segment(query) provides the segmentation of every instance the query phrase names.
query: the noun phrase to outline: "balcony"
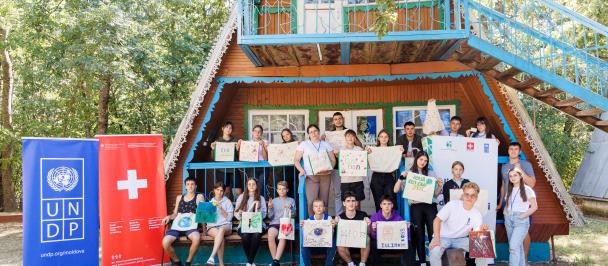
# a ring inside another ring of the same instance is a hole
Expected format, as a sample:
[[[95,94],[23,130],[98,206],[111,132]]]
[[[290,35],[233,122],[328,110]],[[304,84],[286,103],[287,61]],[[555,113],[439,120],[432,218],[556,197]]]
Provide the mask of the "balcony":
[[[380,39],[374,29],[374,25],[379,9],[374,0],[241,0],[239,4],[238,43],[247,55],[256,66],[288,66],[387,63],[399,63],[416,62],[446,59],[468,34],[464,13],[465,11],[464,0],[409,0],[397,2],[397,18],[395,23],[388,26],[389,32]]]

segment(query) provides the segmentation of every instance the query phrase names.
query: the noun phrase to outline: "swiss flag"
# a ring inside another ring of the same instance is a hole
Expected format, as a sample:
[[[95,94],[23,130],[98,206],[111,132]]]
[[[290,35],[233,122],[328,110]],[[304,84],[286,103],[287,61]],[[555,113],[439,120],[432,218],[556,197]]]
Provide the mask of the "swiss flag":
[[[161,135],[103,135],[97,137],[100,143],[99,148],[99,186],[102,250],[102,265],[118,265],[122,264],[143,265],[160,264],[162,252],[161,247],[163,232],[162,218],[167,215],[163,163],[163,147]]]
[[[475,143],[473,142],[467,142],[466,147],[468,152],[469,151],[474,151],[475,145]]]

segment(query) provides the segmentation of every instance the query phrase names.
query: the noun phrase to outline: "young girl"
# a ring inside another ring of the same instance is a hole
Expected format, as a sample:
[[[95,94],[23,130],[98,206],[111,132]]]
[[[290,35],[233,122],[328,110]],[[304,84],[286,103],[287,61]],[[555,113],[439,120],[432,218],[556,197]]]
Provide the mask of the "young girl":
[[[318,126],[312,124],[307,127],[307,132],[310,139],[299,144],[294,159],[294,165],[299,172],[298,175],[300,177],[305,176],[306,194],[308,201],[307,205],[309,215],[313,213],[312,206],[312,199],[321,198],[326,206],[329,198],[329,190],[331,182],[330,175],[332,170],[323,171],[319,173],[313,173],[310,163],[304,163],[304,168],[300,162],[303,158],[308,159],[308,156],[320,153],[327,153],[331,163],[332,167],[335,165],[335,159],[332,148],[328,142],[320,140],[320,134]]]
[[[229,236],[232,232],[232,221],[234,208],[231,201],[224,195],[225,187],[222,182],[216,182],[214,186],[214,198],[212,198],[210,202],[214,204],[217,208],[216,217],[216,223],[207,223],[207,234],[214,238],[214,242],[213,249],[209,258],[206,264],[215,264],[214,258],[217,253],[218,256],[219,264],[223,266],[225,261],[223,260],[225,243],[224,240],[225,236]]]
[[[251,141],[258,142],[259,144],[259,149],[258,156],[259,160],[263,160],[266,161],[268,157],[268,153],[267,148],[268,142],[263,139],[263,129],[261,125],[255,125],[252,130],[252,137]],[[253,177],[256,178],[259,189],[261,189],[261,193],[263,197],[268,196],[264,193],[266,192],[265,185],[265,175],[268,170],[262,167],[254,168]],[[240,139],[237,144],[237,149],[238,151],[243,140]],[[252,174],[249,171],[248,174]]]
[[[476,121],[476,128],[474,129],[468,129],[466,132],[467,137],[476,138],[487,138],[496,139],[499,144],[500,142],[492,132],[488,124],[488,120],[484,117],[479,117]]]
[[[226,189],[225,194],[228,198],[231,198],[232,194],[233,181],[238,184],[234,186],[236,191],[237,196],[242,193],[242,181],[238,182],[240,178],[235,178],[234,173],[234,169],[218,169],[217,172],[219,180],[223,179],[226,185]],[[214,150],[217,142],[226,142],[228,143],[233,142],[237,142],[236,137],[232,136],[233,126],[232,122],[228,121],[221,127],[222,136],[214,141],[210,146],[212,150]],[[237,157],[235,152],[235,157],[234,161],[237,161]]]
[[[268,203],[268,218],[271,220],[268,232],[268,245],[273,261],[271,266],[277,266],[281,264],[279,262],[286,244],[286,239],[280,239],[277,247],[276,240],[278,236],[280,227],[280,218],[287,217],[294,218],[296,213],[295,201],[292,197],[287,197],[288,185],[286,181],[279,181],[276,186],[279,197],[271,200]]]
[[[294,166],[284,166],[275,168],[274,175],[274,180],[291,180],[294,182],[288,182],[289,186],[287,191],[295,191],[296,175],[295,177],[296,172]],[[281,133],[282,142],[283,144],[295,142],[297,141],[294,135],[290,129],[284,128]]]
[[[370,185],[371,192],[375,203],[376,212],[380,210],[380,202],[383,195],[391,197],[394,206],[397,206],[396,198],[393,190],[396,178],[394,173],[387,173],[373,172],[372,175]],[[376,142],[376,147],[386,147],[390,146],[390,138],[387,131],[383,128],[378,134]],[[368,152],[372,153],[372,150],[368,148]],[[403,153],[403,148],[401,148],[401,149]]]
[[[435,195],[431,204],[420,202],[413,200],[409,200],[410,208],[410,216],[413,227],[413,235],[412,242],[414,242],[414,248],[418,255],[419,263],[425,263],[426,254],[425,249],[425,230],[426,228],[428,240],[431,240],[433,235],[433,222],[437,213],[437,207],[436,198],[441,192],[441,188],[443,182],[441,178],[437,178],[434,172],[428,169],[428,162],[429,158],[426,152],[421,151],[416,154],[414,163],[409,171],[431,177],[435,177],[437,180],[437,185],[435,189]],[[395,194],[402,190],[405,186],[405,181],[407,176],[407,172],[404,172],[395,184],[394,189]]]
[[[507,233],[509,244],[509,265],[514,266],[527,265],[527,259],[525,256],[523,242],[528,232],[530,225],[529,217],[538,209],[535,193],[532,188],[524,184],[521,169],[517,167],[508,172],[509,179],[507,200],[504,212],[505,222],[505,226]]]
[[[362,202],[365,198],[364,189],[363,176],[340,176],[341,180],[340,191],[351,191],[355,193],[358,202]],[[348,129],[345,133],[345,145],[343,150],[363,151],[362,147],[355,143],[360,143],[357,136],[355,131]],[[335,155],[338,157],[339,151],[334,150]],[[356,207],[359,209],[360,205]]]
[[[464,171],[464,167],[463,163],[459,161],[455,161],[452,165],[452,170],[453,178],[447,181],[444,185],[442,191],[443,189],[443,194],[444,204],[447,204],[450,200],[450,190],[453,189],[462,189],[462,186],[467,183],[470,182],[468,179],[463,179],[462,176]]]
[[[284,128],[281,133],[282,142],[283,144],[288,143],[290,143],[296,141],[295,137],[291,130],[287,128]]]
[[[261,212],[262,218],[266,217],[266,203],[264,198],[260,196],[256,180],[253,178],[249,178],[246,183],[247,185],[247,191],[240,195],[237,200],[236,203],[237,208],[235,212],[235,217],[239,220],[241,220],[243,212]],[[242,240],[243,248],[247,258],[247,266],[254,266],[254,260],[259,247],[261,238],[264,233],[241,233],[239,230]],[[264,227],[266,225],[262,223]]]
[[[328,248],[316,248],[302,247],[302,255],[305,266],[312,266],[311,255],[314,254],[325,253],[326,255],[325,266],[332,266],[336,251],[335,240],[334,236],[332,247]],[[309,220],[330,220],[333,228],[335,226],[335,220],[325,212],[325,207],[324,202],[320,199],[316,199],[312,201],[314,214],[309,217]],[[300,221],[300,227],[304,227],[304,221]]]

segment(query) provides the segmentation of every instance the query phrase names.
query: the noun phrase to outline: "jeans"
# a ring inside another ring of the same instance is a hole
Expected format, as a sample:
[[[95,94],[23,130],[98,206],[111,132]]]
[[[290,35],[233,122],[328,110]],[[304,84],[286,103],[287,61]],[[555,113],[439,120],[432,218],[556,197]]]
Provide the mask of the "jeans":
[[[442,248],[438,246],[433,248],[430,252],[430,266],[442,266],[442,260],[441,258],[445,250],[451,248],[459,248],[465,250],[467,253],[469,250],[469,237],[455,238],[449,238],[441,237],[440,240]],[[486,259],[480,258],[476,258],[475,262],[477,266],[483,266],[487,265]]]
[[[326,248],[318,248],[302,247],[301,252],[302,257],[305,266],[311,266],[312,264],[312,260],[311,255],[314,254],[320,254],[325,253],[326,255],[325,266],[332,266],[333,262],[336,252],[335,238],[334,237],[334,242],[332,247]]]
[[[331,174],[331,188],[332,186],[334,190],[335,210],[335,215],[339,215],[343,212],[343,208],[341,194],[341,188],[340,190],[341,183],[341,179],[338,170],[333,170]]]
[[[515,212],[511,214],[505,213],[505,226],[507,233],[509,244],[509,266],[519,266],[526,265],[527,258],[525,256],[523,242],[529,230],[530,224],[528,217],[524,218],[519,217],[523,214],[520,212]]]

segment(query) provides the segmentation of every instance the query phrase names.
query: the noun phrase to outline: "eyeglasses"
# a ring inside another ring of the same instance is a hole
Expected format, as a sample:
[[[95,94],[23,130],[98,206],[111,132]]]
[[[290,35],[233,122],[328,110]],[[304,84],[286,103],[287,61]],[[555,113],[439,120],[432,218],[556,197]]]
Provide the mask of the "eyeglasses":
[[[463,197],[472,198],[476,198],[479,196],[476,194],[463,193]]]

